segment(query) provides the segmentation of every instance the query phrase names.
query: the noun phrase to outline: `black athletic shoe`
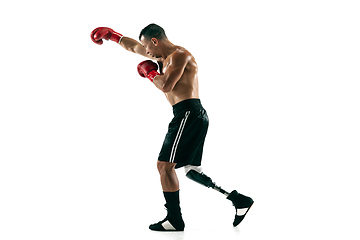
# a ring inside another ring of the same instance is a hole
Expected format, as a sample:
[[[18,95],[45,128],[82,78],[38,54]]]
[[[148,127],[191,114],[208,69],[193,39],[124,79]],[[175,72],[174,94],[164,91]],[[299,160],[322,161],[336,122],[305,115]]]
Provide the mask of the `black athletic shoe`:
[[[150,230],[159,231],[183,231],[185,227],[185,224],[182,218],[181,211],[180,213],[180,208],[171,209],[167,208],[168,213],[165,219],[155,224],[150,225],[149,228]]]
[[[238,193],[236,190],[233,190],[227,198],[228,199],[232,202],[235,207],[236,211],[235,220],[234,218],[233,226],[235,227],[242,221],[254,202],[251,198]]]

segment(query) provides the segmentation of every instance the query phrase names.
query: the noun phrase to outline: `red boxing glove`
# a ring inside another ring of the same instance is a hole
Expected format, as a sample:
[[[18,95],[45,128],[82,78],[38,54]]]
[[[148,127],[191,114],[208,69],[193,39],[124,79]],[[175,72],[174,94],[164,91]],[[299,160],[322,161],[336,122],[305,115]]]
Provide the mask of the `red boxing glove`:
[[[102,39],[109,40],[111,40],[115,42],[120,43],[120,41],[123,36],[122,34],[116,32],[110,28],[104,27],[100,27],[95,29],[91,32],[91,38],[93,42],[100,45],[104,43],[103,42]]]
[[[156,76],[161,75],[157,72],[158,66],[158,65],[152,61],[150,60],[146,60],[138,64],[137,68],[139,75],[145,78],[146,76],[152,83]]]

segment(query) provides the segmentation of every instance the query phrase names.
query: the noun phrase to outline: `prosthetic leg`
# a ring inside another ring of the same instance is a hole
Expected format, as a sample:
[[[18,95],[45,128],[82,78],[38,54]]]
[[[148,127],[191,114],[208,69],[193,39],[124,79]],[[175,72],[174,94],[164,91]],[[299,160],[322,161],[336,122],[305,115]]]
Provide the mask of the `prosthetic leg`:
[[[229,196],[229,193],[224,190],[219,186],[217,186],[213,181],[212,183],[212,179],[206,175],[202,173],[202,170],[200,166],[195,166],[187,165],[189,166],[185,166],[185,168],[186,176],[192,180],[200,184],[209,188],[211,188],[227,196]]]
[[[200,166],[193,166],[189,165],[185,167],[186,176],[192,180],[202,185],[220,192],[226,196],[228,200],[230,200],[235,208],[236,212],[234,221],[232,226],[236,227],[244,218],[247,213],[254,202],[251,198],[244,195],[240,194],[235,190],[230,193],[227,192],[213,182],[211,178],[203,174]]]

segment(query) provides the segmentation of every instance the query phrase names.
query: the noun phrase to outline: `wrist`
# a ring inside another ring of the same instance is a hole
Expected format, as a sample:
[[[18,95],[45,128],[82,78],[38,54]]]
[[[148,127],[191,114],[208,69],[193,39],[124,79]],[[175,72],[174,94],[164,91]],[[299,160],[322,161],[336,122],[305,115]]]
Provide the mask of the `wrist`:
[[[111,40],[119,44],[123,36],[123,35],[114,31],[111,36],[110,39]]]
[[[157,71],[153,70],[149,72],[147,76],[148,79],[152,82],[153,82],[156,76],[160,75]]]

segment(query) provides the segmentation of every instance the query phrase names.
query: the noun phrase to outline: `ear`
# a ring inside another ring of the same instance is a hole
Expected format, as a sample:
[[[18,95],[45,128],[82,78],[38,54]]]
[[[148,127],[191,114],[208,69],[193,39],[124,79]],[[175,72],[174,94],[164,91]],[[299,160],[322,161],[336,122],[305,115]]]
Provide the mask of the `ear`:
[[[151,41],[156,47],[158,44],[158,40],[156,38],[152,38]]]

